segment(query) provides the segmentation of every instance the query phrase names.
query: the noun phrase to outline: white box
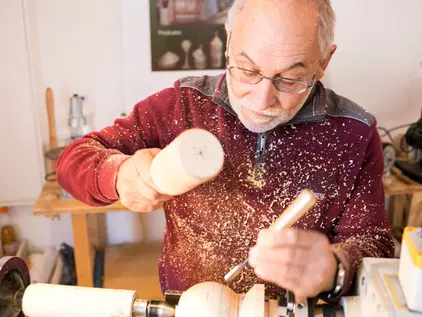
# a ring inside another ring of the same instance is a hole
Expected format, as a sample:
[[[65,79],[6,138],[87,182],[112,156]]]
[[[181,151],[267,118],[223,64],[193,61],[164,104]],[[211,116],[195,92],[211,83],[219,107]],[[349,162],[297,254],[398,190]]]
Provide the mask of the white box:
[[[413,311],[422,312],[422,228],[408,227],[404,231],[402,241],[402,245],[400,257],[399,276],[399,280],[401,284],[408,308]]]

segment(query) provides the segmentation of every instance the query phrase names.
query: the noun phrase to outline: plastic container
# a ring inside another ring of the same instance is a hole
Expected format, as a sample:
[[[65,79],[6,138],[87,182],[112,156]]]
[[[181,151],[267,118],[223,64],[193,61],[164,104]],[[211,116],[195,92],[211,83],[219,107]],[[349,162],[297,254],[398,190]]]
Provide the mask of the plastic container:
[[[8,256],[15,256],[18,250],[19,246],[18,242],[17,242],[15,233],[14,229],[10,223],[8,212],[8,207],[0,207],[1,217],[1,235],[2,247],[3,255]]]
[[[402,240],[402,244],[400,257],[399,276],[399,280],[403,290],[407,305],[410,310],[416,311],[422,313],[422,238],[422,228],[408,227],[404,231]]]

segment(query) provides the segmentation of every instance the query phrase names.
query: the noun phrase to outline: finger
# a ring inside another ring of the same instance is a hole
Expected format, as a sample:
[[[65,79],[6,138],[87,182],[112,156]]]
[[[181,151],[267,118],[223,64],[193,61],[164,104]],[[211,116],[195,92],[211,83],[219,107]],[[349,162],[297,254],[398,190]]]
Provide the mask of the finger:
[[[135,164],[137,172],[141,177],[143,181],[151,187],[154,188],[154,185],[152,181],[150,171],[151,165],[155,156],[159,153],[159,149],[144,149],[137,152],[136,153],[136,163],[138,164]]]
[[[327,288],[327,285],[330,286],[333,284],[333,276],[335,272],[333,273],[326,269],[324,264],[317,260],[313,264],[307,266],[303,275],[304,279],[308,281],[308,292],[307,296],[312,297],[316,296]]]
[[[163,201],[159,201],[155,206],[154,204],[154,211],[155,209],[159,209],[163,208],[164,204],[164,202]]]
[[[132,211],[140,213],[144,213],[151,212],[153,209],[154,208],[150,205],[148,204],[134,203],[129,209]]]
[[[148,204],[133,198],[129,198],[123,197],[122,196],[121,203],[131,211],[138,212],[144,212],[148,211]]]
[[[136,196],[142,197],[144,200],[149,202],[149,203],[154,205],[157,204],[164,199],[161,194],[156,191],[155,189],[150,187],[141,177],[137,177],[135,181],[134,182],[134,189],[138,195]]]
[[[264,229],[259,232],[257,243],[259,245],[270,246],[281,245],[279,246],[286,245],[299,245],[309,247],[314,243],[312,241],[303,230],[297,229],[285,229],[276,231],[272,229]]]
[[[281,287],[285,289],[293,292],[297,291],[302,292],[301,288],[303,283],[302,279],[303,273],[303,267],[297,267],[285,265],[281,265],[272,263],[266,263],[259,266],[254,269],[255,273],[259,278],[268,282],[274,283]]]
[[[145,187],[149,188],[148,193],[146,193],[149,197],[151,199],[162,201],[169,200],[171,196],[159,193],[158,189],[155,186],[151,178],[150,169],[152,163],[154,158],[161,150],[152,148],[150,149],[138,151],[136,154],[137,156],[137,162],[142,162],[139,164],[135,164],[137,172],[140,177],[146,186]]]
[[[296,304],[301,304],[305,305],[307,302],[307,297],[305,296],[299,296],[301,295],[297,296],[295,293],[295,300]]]
[[[257,267],[263,264],[268,263],[272,263],[282,265],[287,265],[291,266],[302,267],[308,261],[310,252],[309,253],[310,248],[306,248],[293,246],[279,247],[281,246],[269,247],[263,247],[258,245],[250,249],[249,256],[249,262],[252,267]]]
[[[148,197],[148,189],[145,189],[145,185],[142,180],[138,177],[129,182],[128,180],[124,185],[120,199],[122,203],[126,206],[130,206],[132,204],[137,203],[141,203],[145,204],[149,203],[151,204],[158,203],[158,200],[154,200]]]

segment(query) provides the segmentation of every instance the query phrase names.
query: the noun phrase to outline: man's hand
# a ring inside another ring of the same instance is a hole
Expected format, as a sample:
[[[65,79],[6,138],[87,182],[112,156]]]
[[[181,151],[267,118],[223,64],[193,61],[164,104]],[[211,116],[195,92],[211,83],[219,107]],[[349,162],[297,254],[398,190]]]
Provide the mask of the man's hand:
[[[136,152],[132,157],[128,159],[120,166],[117,177],[116,188],[120,198],[121,203],[129,209],[138,212],[149,212],[157,208],[165,201],[171,198],[171,196],[160,194],[155,188],[150,175],[150,169],[153,159],[160,151],[160,149],[143,149]]]
[[[333,286],[337,267],[337,262],[327,238],[322,234],[318,232],[313,232],[296,229],[286,229],[279,231],[264,229],[259,234],[256,245],[250,250],[249,257],[249,263],[255,270],[255,274],[263,280],[276,284],[281,287],[294,293],[296,298],[297,303],[302,302],[309,297],[314,297],[322,292],[331,290]]]

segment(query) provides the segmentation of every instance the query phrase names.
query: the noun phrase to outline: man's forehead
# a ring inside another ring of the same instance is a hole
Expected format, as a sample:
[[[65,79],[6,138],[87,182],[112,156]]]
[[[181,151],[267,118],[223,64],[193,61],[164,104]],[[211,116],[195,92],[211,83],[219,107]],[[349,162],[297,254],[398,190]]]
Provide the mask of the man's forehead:
[[[257,64],[268,62],[277,63],[276,67],[281,69],[290,68],[295,63],[303,68],[307,68],[312,62],[312,60],[320,58],[318,34],[316,23],[302,18],[297,16],[287,15],[285,19],[281,19],[282,13],[273,13],[277,7],[267,8],[262,5],[262,3],[271,3],[271,0],[261,0],[257,1],[250,1],[251,5],[246,7],[239,15],[232,32],[231,39],[235,55],[241,54],[238,56],[243,58],[245,54]],[[259,10],[253,11],[256,8],[262,8]]]
[[[315,34],[319,21],[319,16],[316,8],[305,4],[309,1],[293,0],[257,0],[255,1],[247,1],[243,8],[238,14],[235,20],[235,27],[240,27],[248,29],[259,29],[260,32],[282,32],[286,30],[292,34],[299,33]]]
[[[315,68],[320,61],[320,53],[318,47],[319,46],[295,48],[290,45],[276,47],[273,42],[265,46],[260,45],[255,42],[245,40],[244,45],[231,45],[230,50],[235,62],[241,67],[262,71],[272,75],[282,74],[291,71],[302,73]]]
[[[283,69],[288,68],[307,68],[320,58],[319,46],[317,42],[309,41],[303,39],[295,43],[291,42],[291,40],[281,38],[277,40],[270,36],[253,36],[243,35],[249,33],[234,33],[231,34],[230,50],[237,59],[244,61],[249,61],[257,66],[263,66],[263,64],[272,63],[273,65]]]

